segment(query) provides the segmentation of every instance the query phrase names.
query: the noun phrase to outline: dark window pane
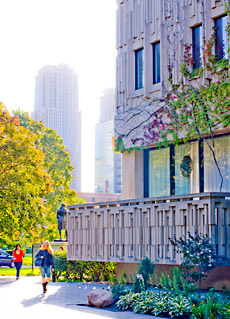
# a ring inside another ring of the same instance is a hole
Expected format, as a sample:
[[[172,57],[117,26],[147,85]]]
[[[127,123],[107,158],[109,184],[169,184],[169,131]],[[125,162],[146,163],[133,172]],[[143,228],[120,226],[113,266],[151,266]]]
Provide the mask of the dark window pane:
[[[160,42],[156,42],[158,43],[153,44],[153,84],[159,83],[160,81]]]
[[[135,90],[143,88],[143,70],[144,66],[143,59],[143,49],[142,49],[135,51]]]
[[[226,30],[227,24],[227,16],[223,16],[225,17],[222,17],[215,19],[216,37],[215,53],[217,58],[217,60],[221,60],[227,58],[228,45],[227,40],[227,34]]]
[[[193,49],[193,59],[194,63],[193,65],[193,69],[195,69],[199,68],[202,64],[202,26],[197,26],[192,29],[192,33]]]

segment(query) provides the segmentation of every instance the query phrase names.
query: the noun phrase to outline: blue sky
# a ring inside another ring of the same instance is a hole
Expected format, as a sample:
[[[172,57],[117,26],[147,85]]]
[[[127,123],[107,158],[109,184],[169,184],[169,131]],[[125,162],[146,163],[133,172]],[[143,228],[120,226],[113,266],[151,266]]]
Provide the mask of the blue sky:
[[[1,23],[1,48],[0,71],[0,98],[9,110],[20,108],[26,111],[32,112],[34,104],[34,79],[37,73],[38,69],[48,64],[57,65],[61,63],[65,63],[74,68],[79,77],[79,106],[82,111],[83,123],[83,144],[82,191],[94,191],[94,126],[98,118],[99,104],[99,99],[104,89],[115,86],[115,63],[116,51],[115,47],[116,9],[116,0],[110,0],[20,0],[0,1]]]

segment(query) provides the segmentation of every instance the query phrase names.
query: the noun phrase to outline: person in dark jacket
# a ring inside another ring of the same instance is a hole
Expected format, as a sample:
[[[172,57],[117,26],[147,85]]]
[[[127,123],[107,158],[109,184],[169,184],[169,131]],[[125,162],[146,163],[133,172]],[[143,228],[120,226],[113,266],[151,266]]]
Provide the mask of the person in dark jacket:
[[[42,264],[40,268],[40,272],[42,277],[42,281],[43,291],[45,294],[47,291],[47,286],[50,280],[51,275],[51,271],[50,267],[52,266],[52,270],[54,273],[54,271],[53,251],[48,240],[46,240],[38,252],[35,257],[39,259],[42,259]]]
[[[57,211],[58,227],[60,238],[61,241],[62,239],[61,232],[63,228],[65,230],[66,238],[67,241],[67,234],[66,223],[65,218],[66,220],[67,209],[65,207],[65,203],[62,203],[60,207]]]

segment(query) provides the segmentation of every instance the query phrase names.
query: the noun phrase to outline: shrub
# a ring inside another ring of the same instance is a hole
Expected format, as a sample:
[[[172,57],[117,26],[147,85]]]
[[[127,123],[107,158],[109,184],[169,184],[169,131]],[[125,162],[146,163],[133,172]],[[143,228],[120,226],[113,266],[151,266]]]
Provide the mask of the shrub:
[[[116,263],[103,262],[85,261],[69,261],[68,264],[68,274],[69,278],[76,280],[85,281],[111,281],[113,276],[116,272]]]
[[[215,292],[214,289],[210,289],[209,293],[202,297],[204,298],[199,298],[198,295],[192,295],[191,298],[191,302],[193,303],[192,310],[192,318],[197,319],[225,319],[230,318],[230,298],[225,295],[220,294]]]
[[[117,303],[118,308],[123,310],[132,309],[132,311],[135,306],[135,304],[147,298],[148,298],[149,295],[152,295],[152,292],[144,291],[146,292],[139,293],[135,293],[131,292],[128,294],[119,298],[119,300]]]
[[[178,239],[170,240],[175,247],[176,245],[177,253],[183,253],[183,261],[181,265],[184,273],[184,277],[186,278],[188,282],[198,282],[199,290],[201,287],[201,282],[214,267],[213,259],[214,257],[214,245],[210,242],[210,238],[206,235],[200,235],[196,232],[193,237],[189,232],[187,239],[185,236]]]
[[[188,317],[191,312],[191,307],[188,299],[184,296],[175,294],[171,292],[165,292],[161,293],[145,291],[140,293],[131,293],[125,296],[121,297],[117,303],[118,308],[124,310],[131,309],[137,313],[145,313],[152,314],[156,316],[170,316],[171,318],[178,317],[184,318]]]
[[[176,294],[172,292],[162,292],[164,293],[158,295],[157,302],[155,305],[153,310],[151,311],[155,316],[168,314],[171,318],[178,317],[183,317],[184,318],[189,316],[191,310],[189,300],[184,296],[180,294]]]
[[[147,287],[150,276],[152,275],[155,267],[154,263],[148,258],[146,258],[141,261],[138,271],[138,273],[142,275],[144,281],[145,287]]]
[[[134,293],[140,293],[146,290],[147,288],[144,281],[142,274],[140,274],[138,273],[135,278],[134,281],[132,289]]]
[[[133,287],[133,292],[138,293],[139,293],[147,289],[148,282],[150,277],[153,273],[155,267],[153,262],[148,258],[146,258],[141,261],[141,262],[138,269],[138,273],[135,278],[134,280]]]
[[[87,281],[111,281],[113,276],[116,272],[116,263],[103,262],[89,261],[69,261],[68,264],[68,274],[69,278],[76,280]]]
[[[129,294],[131,291],[131,289],[127,287],[127,273],[123,270],[121,275],[118,281],[116,277],[113,278],[113,282],[114,284],[111,289],[112,293],[113,293],[115,301],[116,300],[118,300],[120,296],[123,296]]]
[[[119,285],[123,285],[127,283],[127,272],[126,274],[125,270],[123,270],[119,279],[118,282]]]
[[[54,252],[53,256],[55,268],[55,273],[57,280],[60,276],[64,275],[65,277],[68,273],[67,253],[66,251],[60,251],[58,250]]]
[[[131,291],[131,289],[124,285],[117,284],[115,285],[111,288],[111,290],[114,296],[114,299],[117,300],[120,298],[118,297],[124,296],[130,293]]]
[[[208,299],[201,302],[197,305],[194,304],[192,308],[192,318],[197,319],[229,319],[230,317],[230,306],[226,303],[214,302],[210,299]]]
[[[197,291],[197,288],[195,284],[191,283],[185,282],[182,271],[179,267],[173,267],[168,275],[162,272],[159,278],[154,271],[154,274],[155,286],[163,289],[178,292],[183,291],[187,293],[188,292],[193,292]]]
[[[87,268],[86,263],[83,261],[69,261],[68,264],[68,278],[72,280],[87,281],[91,280],[90,279],[88,275],[86,278]]]
[[[81,261],[67,261],[67,255],[66,251],[54,251],[54,260],[56,277],[64,276],[67,279],[83,281],[110,281],[116,272],[116,263],[103,262]]]

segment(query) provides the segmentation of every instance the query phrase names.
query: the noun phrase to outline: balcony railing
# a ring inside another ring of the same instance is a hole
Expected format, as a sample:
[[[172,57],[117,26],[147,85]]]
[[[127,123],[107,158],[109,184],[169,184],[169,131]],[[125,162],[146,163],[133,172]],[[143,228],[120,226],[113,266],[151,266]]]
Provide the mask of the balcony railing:
[[[210,238],[215,247],[218,258],[225,261],[224,264],[229,263],[230,253],[230,193],[202,193],[196,194],[155,198],[147,198],[131,200],[123,200],[115,202],[97,203],[68,206],[69,211],[67,217],[68,241],[68,260],[75,260],[107,261],[122,262],[138,262],[145,257],[149,258],[157,264],[180,264],[182,256],[176,253],[175,248],[170,242],[170,238],[178,238],[183,235],[187,236],[189,231],[192,235],[197,231],[198,233],[207,234]]]

